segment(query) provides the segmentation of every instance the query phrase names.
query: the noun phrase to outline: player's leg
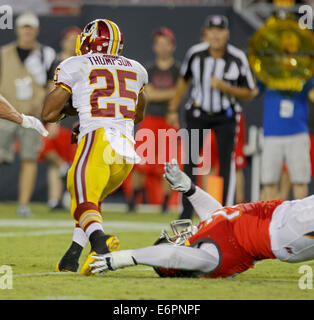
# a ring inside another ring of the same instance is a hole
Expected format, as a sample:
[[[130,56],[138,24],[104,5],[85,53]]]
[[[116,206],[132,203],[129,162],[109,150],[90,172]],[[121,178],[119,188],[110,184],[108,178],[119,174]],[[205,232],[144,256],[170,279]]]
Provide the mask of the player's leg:
[[[78,262],[83,249],[86,245],[88,243],[88,239],[85,233],[77,223],[74,229],[72,238],[72,242],[70,246],[60,261],[56,266],[56,270],[57,272],[66,271],[71,272],[75,272],[78,270],[79,264]]]
[[[270,226],[270,232],[272,251],[278,259],[288,262],[299,262],[314,259],[314,195],[300,200],[290,201],[286,201],[275,209]]]
[[[110,165],[110,179],[103,191],[99,201],[99,206],[100,208],[101,204],[105,198],[119,187],[128,176],[132,170],[133,166],[133,164],[128,163],[124,160],[122,156],[116,154],[116,158],[117,162]],[[113,152],[115,151],[110,151]]]
[[[84,246],[88,243],[88,239],[85,233],[77,222],[73,233],[72,242],[70,246],[59,262],[56,267],[56,271],[67,271],[76,272],[79,265],[78,261]],[[78,163],[82,156],[85,147],[86,141],[86,136],[84,136],[80,142],[76,151],[72,165],[68,172],[67,181],[67,187],[69,192],[71,196],[71,211],[72,217],[77,205],[77,199],[75,189],[75,174]]]
[[[80,142],[71,168],[68,173],[67,187],[71,197],[71,215],[75,220],[78,228],[76,233],[74,232],[72,244],[61,260],[58,267],[59,271],[76,271],[78,266],[78,260],[83,248],[80,241],[75,241],[77,234],[84,232],[87,239],[91,242],[92,250],[96,251],[105,252],[106,242],[106,237],[102,228],[102,219],[99,208],[99,200],[104,186],[108,183],[110,175],[110,170],[108,165],[104,164],[102,154],[103,150],[102,139],[98,130],[84,136]],[[90,236],[94,231],[98,231],[94,235]]]
[[[124,161],[123,159],[123,163],[119,164],[112,164],[110,167],[111,172],[110,173],[110,180],[108,184],[106,186],[102,194],[100,201],[101,202],[110,194],[118,188],[127,177],[130,173],[133,167],[133,164],[129,164]]]
[[[80,226],[85,232],[91,245],[91,251],[84,263],[81,270],[81,274],[90,275],[90,269],[89,265],[92,260],[91,256],[95,254],[102,254],[119,249],[120,245],[118,238],[112,235],[105,234],[102,225],[102,220],[98,221],[99,216],[101,218],[99,205],[106,196],[114,191],[117,187],[121,185],[132,169],[133,165],[126,162],[125,158],[116,152],[115,149],[123,146],[124,143],[130,143],[132,150],[134,153],[133,144],[124,137],[121,136],[117,139],[123,139],[116,142],[116,146],[112,146],[107,139],[104,129],[97,129],[95,136],[95,149],[92,149],[91,154],[86,166],[86,199],[85,204],[79,206],[73,214]],[[133,157],[133,153],[128,156]],[[120,152],[126,151],[121,149]],[[97,210],[94,206],[97,205]]]
[[[102,225],[102,221],[99,202],[100,203],[105,194],[112,192],[116,187],[120,185],[130,171],[133,165],[128,166],[126,171],[125,162],[121,161],[123,170],[112,170],[114,163],[118,158],[106,138],[103,129],[99,129],[94,132],[83,137],[79,145],[71,168],[68,173],[68,189],[71,195],[71,214],[77,222],[77,233],[74,232],[72,244],[66,254],[71,257],[75,255],[73,252],[80,252],[76,257],[76,261],[72,260],[71,267],[77,266],[79,256],[83,248],[81,244],[87,242],[86,239],[90,240],[92,252],[103,253],[118,249],[119,245],[119,241],[116,237],[105,234]],[[82,270],[88,269],[88,264],[84,263]],[[118,178],[118,173],[122,173]],[[82,230],[86,238],[83,237]],[[78,241],[75,240],[77,236]]]
[[[76,203],[75,208],[72,212],[74,219],[78,222],[79,226],[83,229],[89,239],[91,246],[91,250],[100,253],[104,253],[108,252],[107,241],[108,236],[104,232],[102,225],[102,220],[101,213],[99,209],[99,202],[103,192],[110,180],[111,174],[110,163],[111,159],[104,159],[104,152],[108,151],[108,158],[115,155],[110,146],[108,141],[104,137],[104,129],[99,129],[86,135],[86,141],[84,150],[77,164],[74,175],[74,187]]]

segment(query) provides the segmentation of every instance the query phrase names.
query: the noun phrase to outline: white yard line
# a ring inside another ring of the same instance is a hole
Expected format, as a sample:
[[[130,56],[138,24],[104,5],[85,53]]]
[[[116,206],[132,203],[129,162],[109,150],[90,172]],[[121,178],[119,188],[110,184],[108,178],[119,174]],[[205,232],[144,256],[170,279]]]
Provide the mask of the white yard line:
[[[29,219],[0,219],[0,227],[19,227],[38,228],[61,227],[65,228],[74,227],[74,221],[70,220],[51,220]],[[130,230],[133,229],[137,229],[141,228],[142,229],[149,228],[150,230],[164,228],[168,225],[167,224],[151,222],[142,222],[120,221],[106,221],[103,223],[104,227],[113,228],[125,228]]]
[[[74,221],[72,220],[51,220],[31,219],[0,219],[0,227],[16,227],[31,228],[35,228],[56,227],[73,227],[74,225]]]
[[[35,236],[55,235],[64,234],[71,234],[73,231],[73,229],[62,229],[64,230],[57,229],[55,230],[51,229],[53,230],[35,231],[31,231],[27,232],[23,231],[19,232],[0,232],[0,238],[18,237]]]
[[[57,220],[19,219],[0,219],[0,228],[23,228],[23,230],[11,232],[11,231],[4,232],[0,232],[0,238],[7,237],[41,236],[48,235],[68,234],[72,233],[74,226],[73,221],[63,220]],[[138,222],[116,221],[109,221],[103,223],[104,229],[108,232],[117,231],[121,232],[136,231],[146,232],[155,231],[160,231],[163,229],[167,228],[167,224],[158,223],[150,222]],[[25,228],[39,229],[44,228],[50,228],[52,229],[33,231],[25,231]]]

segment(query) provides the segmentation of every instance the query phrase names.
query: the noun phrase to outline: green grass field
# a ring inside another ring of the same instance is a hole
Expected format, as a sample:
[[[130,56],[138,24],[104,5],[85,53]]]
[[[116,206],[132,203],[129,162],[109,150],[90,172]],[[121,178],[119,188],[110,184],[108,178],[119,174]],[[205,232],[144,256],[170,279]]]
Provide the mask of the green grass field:
[[[55,266],[71,242],[73,222],[69,214],[65,211],[49,212],[43,204],[32,204],[34,215],[31,219],[16,219],[14,204],[1,204],[0,208],[1,212],[0,225],[0,265],[11,265],[13,272],[13,288],[9,290],[0,289],[0,299],[64,299],[68,300],[79,299],[131,300],[140,299],[171,299],[178,300],[241,299],[314,299],[314,289],[301,290],[298,285],[298,281],[301,276],[298,272],[299,268],[302,264],[289,264],[272,260],[260,262],[256,267],[232,279],[163,279],[158,277],[150,267],[138,266],[109,273],[102,276],[86,277],[75,274],[54,272]],[[127,249],[150,245],[157,239],[162,228],[167,226],[169,222],[177,217],[175,213],[164,215],[156,213],[140,213],[132,215],[124,213],[103,212],[104,226],[108,233],[117,235],[121,242],[121,249]],[[81,258],[81,264],[90,250],[86,247]],[[314,269],[314,262],[304,263]]]

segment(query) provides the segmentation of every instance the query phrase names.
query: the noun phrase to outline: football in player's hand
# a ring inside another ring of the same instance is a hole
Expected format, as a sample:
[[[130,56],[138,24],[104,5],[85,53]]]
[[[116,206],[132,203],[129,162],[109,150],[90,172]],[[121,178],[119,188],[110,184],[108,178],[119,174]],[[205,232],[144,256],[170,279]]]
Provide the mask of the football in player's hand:
[[[65,114],[67,116],[73,116],[77,115],[77,110],[73,107],[72,102],[72,97],[71,97],[63,109],[61,113]]]

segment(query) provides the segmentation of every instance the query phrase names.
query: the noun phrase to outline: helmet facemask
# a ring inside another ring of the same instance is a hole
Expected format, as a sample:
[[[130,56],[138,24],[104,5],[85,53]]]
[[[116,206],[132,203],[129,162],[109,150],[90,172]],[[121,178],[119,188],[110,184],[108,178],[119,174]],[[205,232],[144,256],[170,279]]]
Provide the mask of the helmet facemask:
[[[185,241],[197,232],[197,227],[193,225],[191,220],[189,219],[181,219],[179,220],[175,220],[170,223],[170,226],[172,230],[173,234],[174,235],[171,235],[165,230],[162,231],[160,237],[166,239],[169,243],[179,245],[184,245]]]
[[[169,243],[173,245],[185,245],[186,240],[197,232],[197,227],[192,225],[192,221],[189,219],[183,219],[179,220],[172,221],[170,225],[173,233],[171,236],[167,231],[163,230],[158,240],[153,245],[158,245],[162,244]],[[161,277],[199,277],[200,272],[196,271],[175,269],[172,268],[168,269],[161,267],[154,266],[153,268],[156,273]]]

